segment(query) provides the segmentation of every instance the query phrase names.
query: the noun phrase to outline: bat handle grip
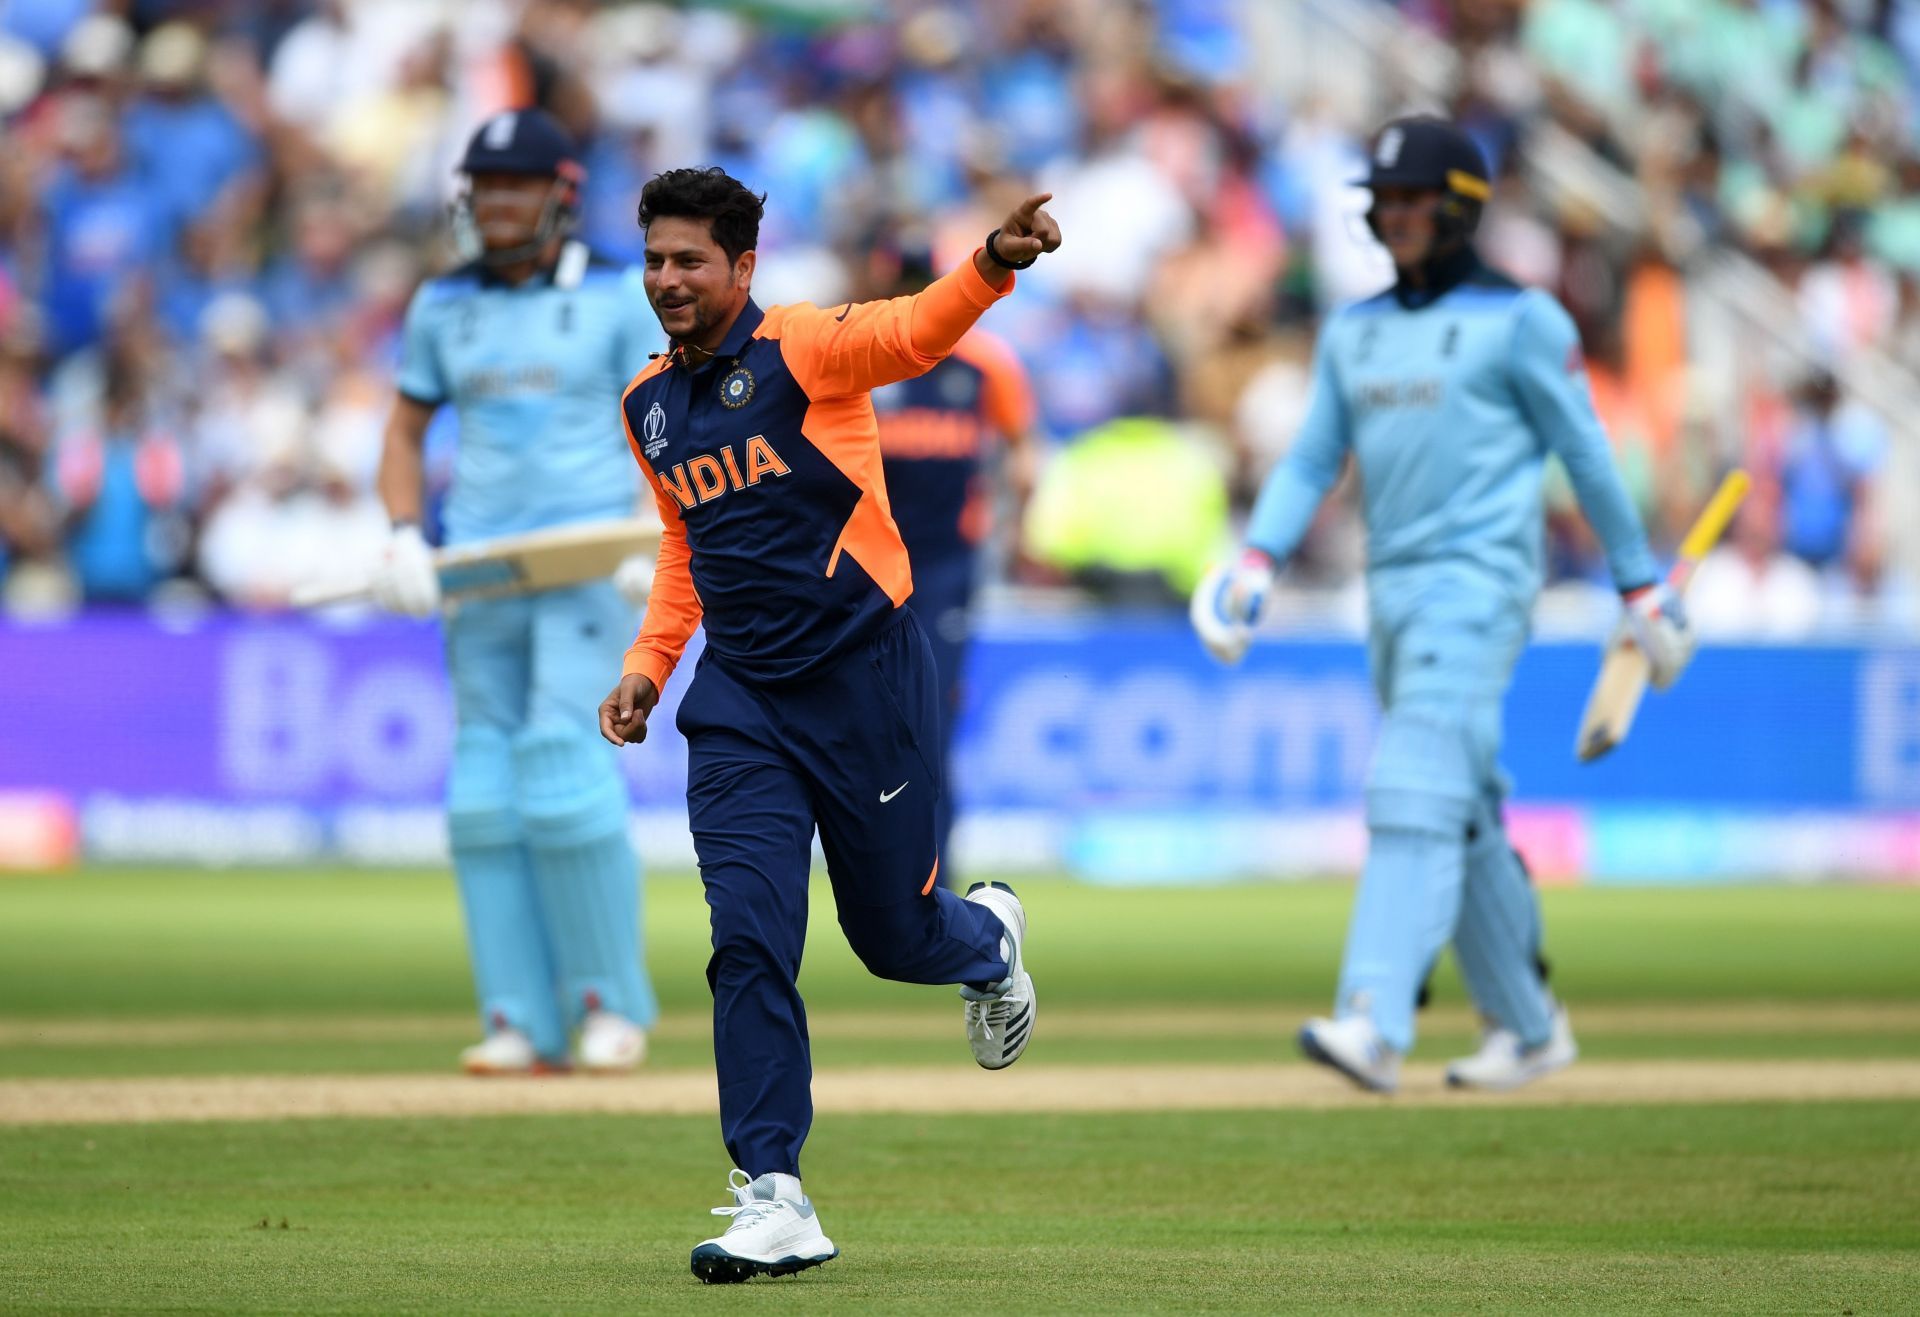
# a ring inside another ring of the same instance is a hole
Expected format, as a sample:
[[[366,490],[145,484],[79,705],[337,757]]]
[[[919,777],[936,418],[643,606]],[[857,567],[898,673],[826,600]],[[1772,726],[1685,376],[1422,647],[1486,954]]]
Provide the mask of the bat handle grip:
[[[1693,568],[1717,543],[1749,491],[1751,480],[1746,470],[1735,469],[1726,476],[1684,539],[1668,582],[1678,590],[1683,587]]]

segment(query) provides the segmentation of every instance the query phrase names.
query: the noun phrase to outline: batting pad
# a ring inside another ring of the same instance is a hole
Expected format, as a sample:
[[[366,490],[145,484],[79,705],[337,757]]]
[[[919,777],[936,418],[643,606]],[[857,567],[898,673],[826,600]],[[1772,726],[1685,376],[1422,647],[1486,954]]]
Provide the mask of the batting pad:
[[[611,1011],[647,1029],[658,1016],[657,1002],[641,963],[639,870],[627,833],[627,798],[609,748],[581,729],[537,726],[522,731],[513,744],[519,803],[539,902],[552,947],[561,998],[569,1024],[593,1009]]]
[[[1476,818],[1473,839],[1468,843],[1460,912],[1453,943],[1461,975],[1480,1013],[1520,1036],[1524,1046],[1536,1046],[1549,1040],[1552,1026],[1550,998],[1538,968],[1541,922],[1537,894],[1504,830],[1495,807],[1483,803]]]
[[[470,724],[457,731],[449,783],[449,839],[460,893],[483,1028],[490,1032],[507,1026],[525,1033],[541,1057],[556,1061],[566,1056],[566,1029],[553,995],[554,971],[529,857],[515,803],[511,743],[503,731]]]
[[[1463,839],[1480,793],[1469,734],[1464,726],[1426,712],[1392,709],[1383,721],[1370,770],[1367,792],[1367,819],[1370,829],[1388,828],[1441,835],[1457,842]]]
[[[1464,727],[1420,711],[1397,709],[1388,712],[1377,744],[1367,794],[1369,848],[1351,918],[1338,993],[1338,1011],[1367,1013],[1389,1045],[1403,1052],[1413,1045],[1418,990],[1432,963],[1453,933],[1460,906],[1466,833],[1476,800],[1470,744]]]

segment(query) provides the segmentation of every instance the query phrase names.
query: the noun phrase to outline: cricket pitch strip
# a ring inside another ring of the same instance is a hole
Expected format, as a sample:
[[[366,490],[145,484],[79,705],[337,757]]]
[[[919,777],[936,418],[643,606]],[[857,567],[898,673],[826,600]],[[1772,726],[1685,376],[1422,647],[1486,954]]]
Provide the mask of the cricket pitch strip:
[[[1586,1061],[1518,1092],[1501,1095],[1448,1091],[1438,1063],[1406,1066],[1400,1095],[1390,1099],[1361,1093],[1320,1069],[1301,1064],[1191,1065],[1024,1065],[996,1075],[957,1065],[828,1069],[815,1072],[813,1088],[820,1115],[960,1113],[974,1111],[1049,1113],[1422,1107],[1557,1106],[1920,1099],[1920,1060],[1794,1061]],[[645,1070],[630,1077],[489,1079],[440,1074],[227,1076],[0,1080],[0,1126],[326,1118],[463,1117],[534,1114],[712,1115],[716,1112],[715,1079],[705,1070]]]

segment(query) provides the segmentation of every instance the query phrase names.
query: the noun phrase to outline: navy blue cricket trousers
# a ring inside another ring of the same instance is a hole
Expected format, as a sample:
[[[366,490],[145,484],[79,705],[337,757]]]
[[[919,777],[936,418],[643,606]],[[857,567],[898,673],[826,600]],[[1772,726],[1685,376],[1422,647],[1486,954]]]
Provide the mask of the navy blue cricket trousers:
[[[877,636],[822,671],[792,682],[765,684],[740,680],[710,651],[703,655],[676,719],[689,744],[689,818],[710,912],[713,950],[707,973],[714,998],[714,1040],[723,1138],[736,1166],[754,1178],[767,1173],[799,1174],[799,1155],[812,1120],[810,1052],[804,1008],[796,984],[804,946],[812,836],[818,828],[843,933],[868,970],[883,978],[916,983],[989,985],[1010,972],[999,947],[1005,930],[991,910],[965,901],[937,883],[936,814],[943,794],[937,679],[928,641],[918,621],[903,607]]]
[[[974,567],[969,546],[967,558],[925,566],[918,559],[914,563],[914,590],[905,607],[914,612],[927,636],[934,660],[939,717],[938,761],[944,781],[949,780],[953,738],[964,695],[964,668],[968,645],[969,612],[974,588]],[[953,797],[949,790],[939,802],[936,826],[936,846],[942,858],[942,882],[958,891],[958,872],[952,864],[949,842],[953,820]]]

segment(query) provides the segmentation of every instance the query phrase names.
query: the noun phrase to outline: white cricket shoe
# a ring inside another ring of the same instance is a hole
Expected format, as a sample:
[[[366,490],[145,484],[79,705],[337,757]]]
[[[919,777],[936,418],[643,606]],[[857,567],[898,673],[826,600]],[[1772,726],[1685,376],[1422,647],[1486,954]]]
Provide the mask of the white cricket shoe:
[[[1387,1045],[1370,1019],[1363,1015],[1353,1014],[1330,1020],[1323,1018],[1311,1018],[1299,1033],[1299,1046],[1309,1059],[1334,1069],[1364,1089],[1383,1094],[1393,1094],[1398,1085],[1401,1056],[1396,1050]]]
[[[743,1170],[730,1171],[728,1187],[737,1204],[713,1209],[713,1214],[733,1218],[722,1235],[702,1242],[691,1252],[692,1273],[706,1283],[738,1283],[757,1275],[784,1276],[817,1266],[838,1256],[838,1248],[821,1232],[817,1215],[796,1177],[771,1173],[750,1180]]]
[[[1480,1048],[1474,1055],[1450,1063],[1446,1071],[1446,1082],[1450,1087],[1502,1091],[1514,1090],[1571,1064],[1579,1055],[1565,1006],[1555,1001],[1549,1040],[1531,1048],[1524,1047],[1517,1033],[1494,1025],[1484,1031]]]
[[[1010,888],[998,882],[972,884],[964,899],[987,907],[1004,923],[1009,976],[986,993],[963,985],[959,991],[966,1004],[963,1012],[967,1037],[977,1064],[990,1070],[1004,1069],[1021,1057],[1030,1041],[1037,1012],[1034,985],[1025,968],[1022,949],[1026,927],[1024,907]]]
[[[646,1034],[638,1026],[623,1017],[607,1011],[592,1011],[585,1016],[575,1050],[576,1063],[585,1071],[594,1074],[610,1074],[631,1072],[645,1059],[647,1048]]]
[[[479,1076],[531,1075],[564,1072],[564,1064],[556,1065],[540,1057],[525,1034],[514,1028],[501,1028],[491,1033],[480,1043],[464,1049],[461,1054],[461,1067],[467,1074]]]

